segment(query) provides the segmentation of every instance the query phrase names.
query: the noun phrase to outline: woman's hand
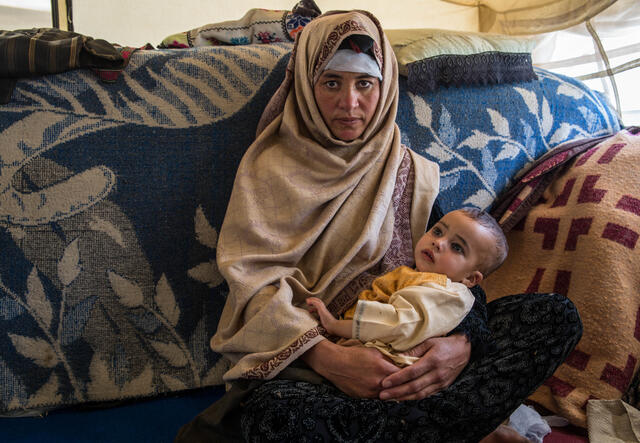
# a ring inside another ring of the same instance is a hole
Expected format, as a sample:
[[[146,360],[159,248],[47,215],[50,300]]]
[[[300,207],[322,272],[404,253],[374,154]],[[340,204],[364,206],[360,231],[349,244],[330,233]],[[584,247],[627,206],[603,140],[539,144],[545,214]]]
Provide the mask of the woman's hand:
[[[453,335],[446,337],[440,337],[428,339],[405,354],[421,357],[418,361],[386,377],[381,384],[384,388],[379,397],[384,400],[391,399],[401,401],[422,399],[442,390],[452,384],[465,367],[470,359],[471,346],[465,335]]]
[[[378,398],[382,388],[381,381],[391,374],[400,370],[397,366],[385,359],[380,352],[372,348],[367,348],[360,346],[340,346],[328,340],[322,340],[303,355],[302,359],[318,373],[330,381],[349,396],[361,398]]]

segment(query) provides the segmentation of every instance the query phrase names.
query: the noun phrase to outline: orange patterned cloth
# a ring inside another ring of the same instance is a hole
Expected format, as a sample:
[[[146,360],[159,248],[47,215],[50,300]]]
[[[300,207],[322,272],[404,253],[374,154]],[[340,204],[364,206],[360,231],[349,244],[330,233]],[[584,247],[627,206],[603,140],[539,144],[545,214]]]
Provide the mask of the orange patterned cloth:
[[[428,282],[434,282],[441,286],[446,286],[447,282],[447,276],[443,274],[439,274],[419,272],[405,266],[400,266],[392,271],[374,280],[371,289],[363,290],[358,296],[358,300],[373,301],[384,303],[388,303],[391,295],[401,289],[408,286],[419,286]],[[357,304],[357,301],[343,314],[343,318],[348,319],[353,319]]]
[[[528,292],[555,292],[568,296],[578,308],[584,327],[583,338],[564,363],[530,398],[550,410],[566,417],[575,425],[586,427],[586,407],[588,399],[619,399],[626,390],[637,368],[640,357],[640,196],[640,176],[637,166],[640,162],[640,128],[628,128],[597,144],[572,160],[562,159],[566,166],[555,172],[555,178],[525,217],[516,223],[507,235],[510,248],[509,257],[502,267],[482,283],[490,301],[509,294]],[[509,218],[534,190],[535,186],[525,186],[513,200],[511,207],[500,220],[503,225],[509,224]]]

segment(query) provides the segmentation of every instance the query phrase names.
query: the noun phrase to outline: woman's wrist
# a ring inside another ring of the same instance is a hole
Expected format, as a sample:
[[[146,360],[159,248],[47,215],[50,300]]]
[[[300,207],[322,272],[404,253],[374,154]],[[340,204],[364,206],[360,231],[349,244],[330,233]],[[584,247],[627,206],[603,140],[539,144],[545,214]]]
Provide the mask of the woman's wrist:
[[[459,342],[462,347],[467,351],[470,356],[472,347],[471,342],[469,338],[466,334],[462,332],[457,333],[447,336],[454,339],[458,342]]]
[[[333,346],[336,345],[329,340],[325,339],[317,343],[303,354],[300,358],[317,373],[326,377],[323,363],[332,357],[329,355],[333,350]]]

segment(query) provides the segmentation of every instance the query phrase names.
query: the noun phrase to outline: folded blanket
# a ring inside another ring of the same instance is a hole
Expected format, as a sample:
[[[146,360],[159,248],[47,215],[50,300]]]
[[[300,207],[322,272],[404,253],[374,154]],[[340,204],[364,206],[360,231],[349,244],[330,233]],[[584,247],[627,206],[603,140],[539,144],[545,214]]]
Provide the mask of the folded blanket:
[[[50,28],[35,28],[30,30],[0,31],[0,104],[5,104],[9,102],[17,79],[42,74],[53,74],[79,68],[91,68],[96,70],[100,78],[104,81],[114,81],[119,73],[127,64],[131,54],[137,48],[118,47],[102,39],[97,39],[73,32]]]
[[[493,212],[507,233],[511,253],[503,266],[483,282],[489,301],[510,294],[526,292],[557,292],[570,298],[578,308],[584,327],[583,337],[562,366],[531,396],[531,400],[583,427],[587,425],[587,402],[592,399],[620,399],[629,386],[640,358],[640,256],[635,248],[640,247],[640,178],[636,165],[640,164],[640,127],[624,129],[613,136],[566,144],[552,151],[523,174],[518,183],[497,203]]]
[[[290,11],[286,10],[251,9],[240,19],[205,25],[188,31],[170,35],[164,39],[158,47],[163,48],[184,48],[200,46],[235,45],[240,45],[262,43],[293,42],[298,32],[314,18],[322,13],[313,0],[300,0]]]

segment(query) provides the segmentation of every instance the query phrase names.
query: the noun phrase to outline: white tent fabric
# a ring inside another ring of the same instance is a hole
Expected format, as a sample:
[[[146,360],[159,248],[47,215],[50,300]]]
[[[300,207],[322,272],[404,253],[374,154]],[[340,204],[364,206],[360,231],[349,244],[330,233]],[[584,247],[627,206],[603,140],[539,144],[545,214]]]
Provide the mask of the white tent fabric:
[[[322,12],[335,9],[366,9],[377,15],[385,29],[441,28],[459,31],[475,31],[517,35],[536,35],[540,42],[532,54],[534,65],[584,80],[591,88],[604,92],[618,111],[625,125],[640,124],[640,90],[636,86],[640,76],[640,1],[636,0],[404,0],[397,2],[381,0],[315,0]],[[291,9],[296,0],[193,0],[176,8],[173,3],[154,0],[138,0],[132,3],[128,0],[73,0],[73,25],[75,31],[125,45],[140,46],[148,42],[157,45],[166,36],[210,23],[239,19],[250,8]],[[16,29],[43,25],[39,23],[16,24],[17,16],[10,16],[15,9],[15,0],[0,0],[0,29]],[[22,8],[47,0],[19,0]]]
[[[453,3],[476,7],[479,15],[479,31],[516,35],[534,34],[559,30],[581,23],[597,15],[616,2],[616,0],[444,0]]]

